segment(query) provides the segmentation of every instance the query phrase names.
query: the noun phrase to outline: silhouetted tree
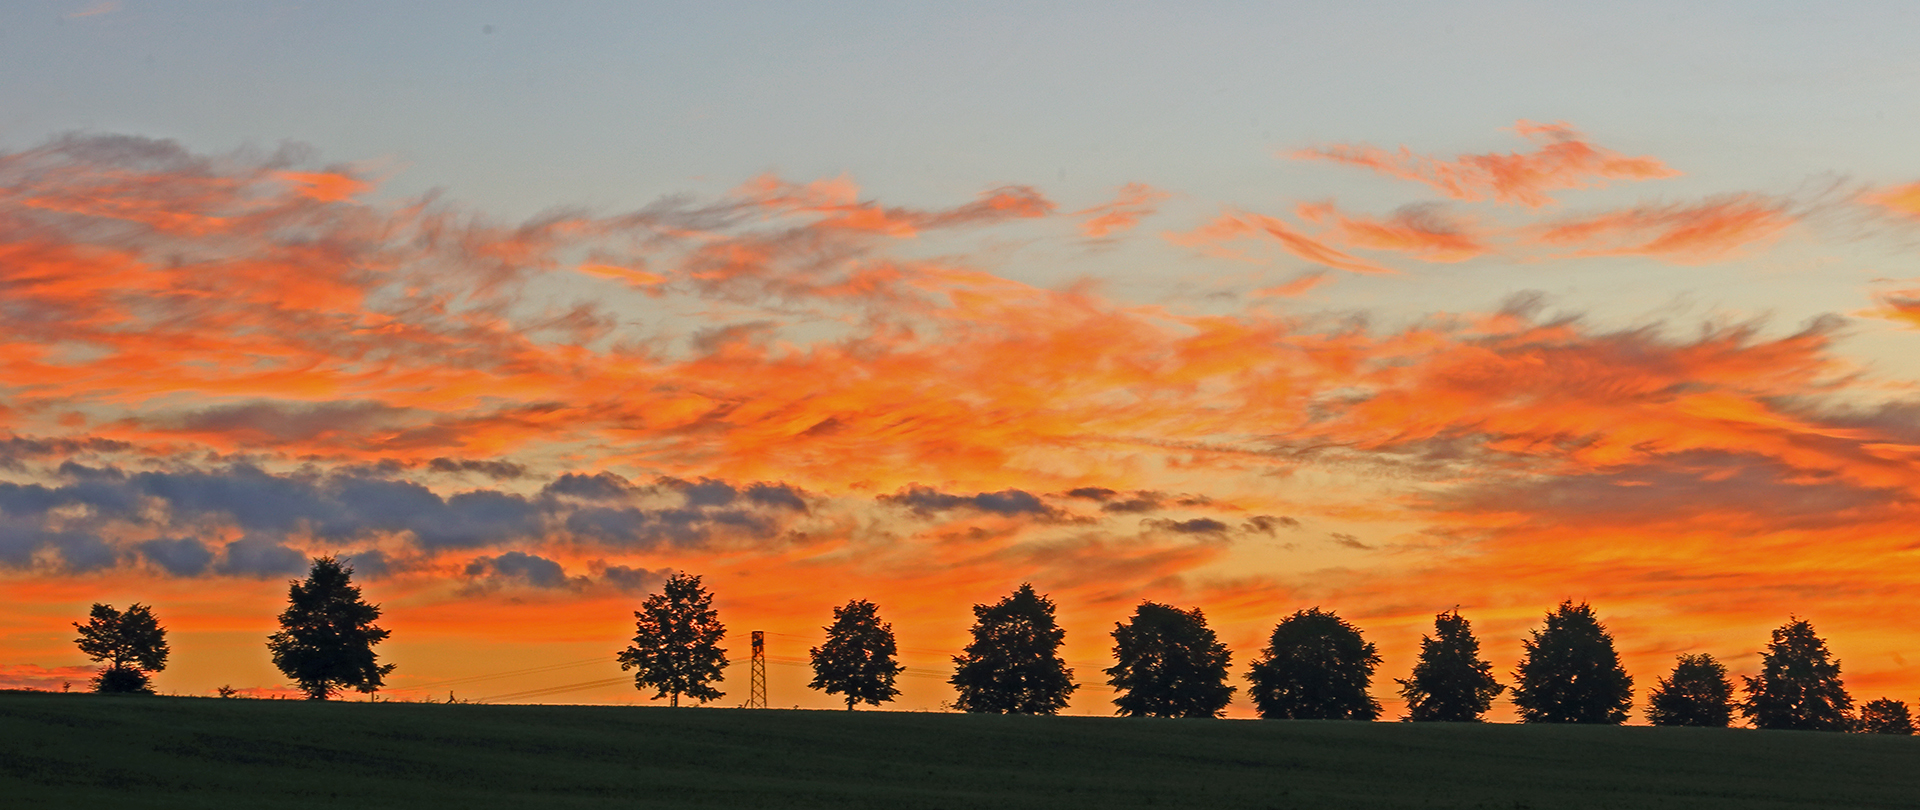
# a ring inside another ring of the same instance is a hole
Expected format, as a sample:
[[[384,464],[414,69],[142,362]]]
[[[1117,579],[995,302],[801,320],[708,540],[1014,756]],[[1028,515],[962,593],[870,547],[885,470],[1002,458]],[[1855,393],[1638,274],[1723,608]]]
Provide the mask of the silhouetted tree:
[[[850,712],[858,701],[876,705],[893,700],[899,693],[894,680],[904,668],[894,660],[898,649],[890,623],[880,622],[875,603],[860,598],[833,610],[834,622],[825,628],[829,637],[823,645],[809,650],[815,675],[808,687],[843,696]]]
[[[948,682],[959,692],[954,707],[966,712],[1053,715],[1066,706],[1070,695],[1078,686],[1072,682],[1072,671],[1057,654],[1066,633],[1056,624],[1054,603],[1035,592],[1031,584],[1023,583],[1017,590],[993,605],[974,604],[975,623],[971,629],[973,639],[959,656],[954,656],[955,672]]]
[[[1680,655],[1670,676],[1659,680],[1648,697],[1647,719],[1655,726],[1688,726],[1724,728],[1730,724],[1733,709],[1732,688],[1725,667],[1710,654]]]
[[[1632,679],[1621,664],[1612,638],[1589,605],[1568,600],[1546,615],[1545,629],[1531,631],[1531,638],[1523,642],[1524,656],[1516,672],[1513,699],[1525,723],[1624,723],[1632,704]]]
[[[1423,636],[1418,659],[1409,679],[1396,680],[1408,705],[1409,721],[1478,722],[1491,705],[1492,699],[1506,688],[1491,675],[1492,664],[1479,656],[1479,644],[1468,621],[1455,610],[1436,615],[1434,636]]]
[[[1904,702],[1883,698],[1869,702],[1862,707],[1857,729],[1863,733],[1878,734],[1911,735],[1916,732],[1907,706]]]
[[[1770,643],[1762,655],[1762,670],[1757,677],[1743,677],[1745,698],[1739,705],[1740,712],[1759,728],[1809,730],[1844,731],[1848,727],[1852,701],[1840,677],[1840,661],[1832,660],[1824,640],[1817,636],[1810,622],[1791,617],[1788,623],[1772,631]]]
[[[282,630],[270,636],[268,643],[274,665],[312,700],[324,700],[347,688],[370,694],[383,686],[383,677],[394,670],[394,664],[379,665],[373,647],[386,639],[391,632],[372,624],[382,614],[379,607],[362,600],[361,589],[351,583],[352,567],[331,556],[314,558],[306,581],[290,581],[288,608],[278,617]]]
[[[635,614],[636,632],[631,645],[616,656],[623,671],[633,669],[636,689],[655,688],[654,698],[669,697],[671,706],[676,707],[682,694],[704,703],[721,697],[725,694],[712,686],[729,663],[722,648],[717,646],[726,633],[712,605],[712,595],[703,588],[700,576],[676,572],[665,584],[661,593],[649,595]]]
[[[150,607],[135,602],[124,613],[106,604],[94,603],[87,624],[73,623],[80,635],[75,640],[80,650],[92,660],[106,664],[92,682],[95,692],[152,694],[150,673],[164,670],[170,652],[165,629],[160,627]]]
[[[1365,641],[1357,628],[1336,616],[1317,607],[1294,613],[1277,624],[1261,657],[1252,663],[1249,678],[1253,685],[1250,694],[1260,716],[1269,719],[1331,719],[1374,720],[1382,709],[1368,694],[1372,673],[1381,661],[1374,644]]]
[[[1117,623],[1113,632],[1116,665],[1105,670],[1118,695],[1113,701],[1121,715],[1155,717],[1217,717],[1231,700],[1235,687],[1226,685],[1232,655],[1210,629],[1200,608],[1184,610],[1144,600],[1127,623]]]

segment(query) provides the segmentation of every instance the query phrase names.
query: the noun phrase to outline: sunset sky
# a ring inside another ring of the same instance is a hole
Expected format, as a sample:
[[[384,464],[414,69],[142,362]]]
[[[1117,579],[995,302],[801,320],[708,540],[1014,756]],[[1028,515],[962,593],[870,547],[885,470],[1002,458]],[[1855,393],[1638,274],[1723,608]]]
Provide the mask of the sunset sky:
[[[1709,652],[1750,676],[1770,630],[1799,615],[1825,635],[1856,698],[1920,699],[1920,151],[1920,8],[1911,4],[1247,5],[983,4],[171,4],[77,0],[0,6],[0,605],[0,686],[83,687],[91,672],[70,627],[93,602],[152,604],[174,646],[161,692],[282,689],[263,642],[311,555],[347,554],[389,629],[390,696],[646,704],[614,662],[640,600],[675,569],[704,575],[731,634],[727,706],[745,701],[747,630],[768,631],[773,705],[836,708],[801,664],[836,605],[867,597],[894,626],[908,671],[897,708],[939,710],[974,605],[1030,582],[1057,602],[1080,689],[1067,713],[1109,715],[1110,630],[1143,599],[1200,607],[1234,652],[1237,717],[1252,716],[1243,674],[1278,619],[1312,605],[1339,612],[1381,647],[1374,694],[1398,718],[1396,689],[1435,613],[1459,607],[1507,683],[1528,629],[1563,598],[1594,604],[1636,679],[1634,718],[1676,654]]]

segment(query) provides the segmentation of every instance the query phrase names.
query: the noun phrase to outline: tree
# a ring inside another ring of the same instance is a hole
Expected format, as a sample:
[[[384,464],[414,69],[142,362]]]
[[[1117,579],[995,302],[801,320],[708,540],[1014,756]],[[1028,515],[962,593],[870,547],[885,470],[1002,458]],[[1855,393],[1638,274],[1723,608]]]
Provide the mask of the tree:
[[[1409,721],[1478,722],[1491,705],[1492,699],[1506,688],[1492,676],[1492,664],[1480,658],[1478,641],[1472,632],[1470,623],[1455,610],[1435,615],[1435,635],[1423,636],[1418,659],[1409,679],[1396,680],[1407,703]]]
[[[385,640],[391,632],[372,623],[382,615],[379,607],[363,600],[360,588],[351,583],[353,568],[332,556],[314,558],[306,581],[290,581],[288,608],[278,617],[282,630],[270,636],[268,643],[274,665],[312,700],[324,700],[347,688],[369,694],[378,690],[395,665],[378,663],[373,647]]]
[[[1210,629],[1200,608],[1184,610],[1144,600],[1127,623],[1117,623],[1113,632],[1116,665],[1105,670],[1118,695],[1113,701],[1120,715],[1154,717],[1217,717],[1223,712],[1236,688],[1226,684],[1232,655]]]
[[[1252,663],[1249,677],[1253,687],[1250,693],[1261,717],[1269,719],[1331,719],[1374,720],[1382,708],[1368,693],[1372,673],[1381,661],[1374,644],[1364,641],[1359,630],[1334,614],[1315,608],[1294,613],[1277,624],[1261,657]]]
[[[164,671],[170,651],[165,629],[160,627],[149,606],[134,603],[124,613],[106,604],[94,603],[87,624],[73,623],[80,636],[74,640],[81,651],[94,661],[106,664],[92,682],[96,692],[153,694],[149,673]]]
[[[1810,622],[1790,616],[1789,622],[1773,631],[1767,650],[1762,653],[1762,671],[1757,677],[1743,677],[1745,697],[1739,707],[1741,713],[1761,729],[1783,729],[1845,731],[1853,704],[1840,676],[1840,661],[1829,661],[1829,652],[1823,639],[1817,636]]]
[[[712,686],[729,662],[719,645],[726,632],[712,605],[712,595],[703,588],[700,576],[677,573],[667,580],[661,593],[649,595],[635,614],[636,632],[631,645],[616,656],[623,671],[633,669],[636,689],[656,689],[653,699],[669,696],[670,706],[677,707],[682,694],[704,703],[721,697],[725,694]]]
[[[1655,726],[1688,726],[1725,728],[1730,724],[1732,713],[1732,686],[1728,679],[1726,668],[1710,654],[1679,655],[1671,676],[1659,680],[1648,697],[1647,720]]]
[[[899,695],[894,679],[905,668],[896,662],[897,647],[891,624],[880,622],[875,603],[859,598],[833,610],[834,622],[825,628],[829,636],[824,644],[809,651],[815,675],[808,687],[843,696],[850,712],[858,701],[877,706]]]
[[[1857,729],[1863,733],[1905,735],[1913,735],[1915,731],[1908,707],[1904,702],[1883,698],[1866,703],[1862,708]]]
[[[1525,723],[1624,723],[1632,704],[1632,679],[1621,664],[1612,639],[1589,605],[1568,600],[1546,615],[1545,629],[1531,631],[1531,638],[1522,642],[1525,652],[1516,674],[1513,699]]]
[[[1072,681],[1072,671],[1057,654],[1066,633],[1056,624],[1052,600],[1037,594],[1030,584],[1023,583],[1017,590],[993,605],[973,605],[976,620],[971,630],[973,639],[959,656],[952,658],[957,668],[948,682],[959,691],[954,706],[966,712],[1051,715],[1064,708],[1077,685]]]

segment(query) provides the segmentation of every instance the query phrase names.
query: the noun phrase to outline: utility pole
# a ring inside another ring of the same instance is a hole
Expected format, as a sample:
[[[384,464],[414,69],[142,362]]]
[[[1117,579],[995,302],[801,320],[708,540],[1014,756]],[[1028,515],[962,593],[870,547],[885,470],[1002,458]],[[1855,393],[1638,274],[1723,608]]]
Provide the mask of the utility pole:
[[[764,631],[755,630],[751,632],[750,692],[746,706],[748,708],[767,708],[765,664]]]

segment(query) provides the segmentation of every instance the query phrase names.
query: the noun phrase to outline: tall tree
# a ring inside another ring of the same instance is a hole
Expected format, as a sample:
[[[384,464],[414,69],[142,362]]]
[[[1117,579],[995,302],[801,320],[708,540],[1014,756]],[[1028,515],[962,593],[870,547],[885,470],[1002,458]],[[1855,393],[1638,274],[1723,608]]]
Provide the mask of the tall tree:
[[[1724,728],[1730,724],[1732,713],[1732,687],[1725,667],[1710,654],[1701,653],[1693,655],[1679,655],[1671,676],[1659,680],[1648,699],[1647,719],[1655,726],[1691,726]]]
[[[1785,729],[1843,731],[1848,727],[1852,701],[1840,676],[1840,661],[1832,660],[1824,640],[1817,636],[1810,622],[1790,616],[1789,622],[1773,631],[1767,650],[1762,653],[1762,670],[1757,677],[1743,677],[1745,697],[1739,707],[1741,713],[1761,729]]]
[[[89,620],[86,624],[73,623],[79,634],[75,641],[81,651],[94,661],[106,664],[93,680],[94,691],[104,693],[152,693],[150,673],[164,671],[170,651],[165,632],[148,606],[134,603],[124,613],[106,604],[95,603],[91,607]]]
[[[631,645],[616,656],[623,671],[633,669],[636,689],[656,689],[655,699],[668,696],[674,708],[683,694],[703,703],[725,695],[713,686],[729,663],[722,648],[717,646],[726,633],[712,605],[712,595],[701,585],[701,576],[676,573],[665,582],[662,592],[648,596],[635,614],[636,632]]]
[[[1410,721],[1478,722],[1491,705],[1493,698],[1506,688],[1492,675],[1492,664],[1480,657],[1478,640],[1472,632],[1470,623],[1455,610],[1435,615],[1435,635],[1423,636],[1419,656],[1409,679],[1396,680],[1407,703]]]
[[[1331,719],[1374,720],[1382,708],[1368,693],[1372,674],[1381,661],[1374,644],[1365,641],[1358,629],[1334,614],[1315,608],[1294,613],[1277,624],[1261,657],[1252,663],[1249,678],[1253,685],[1250,693],[1261,717],[1271,719]]]
[[[278,617],[282,630],[270,636],[268,643],[274,665],[312,700],[324,700],[347,688],[370,694],[382,687],[384,677],[395,669],[395,664],[379,664],[373,648],[387,638],[391,632],[372,624],[382,615],[379,606],[365,602],[360,588],[351,583],[353,568],[332,556],[314,558],[306,581],[290,581],[288,608]]]
[[[858,701],[877,706],[899,695],[895,680],[904,667],[896,662],[897,646],[891,625],[880,621],[875,603],[862,599],[857,599],[833,610],[834,622],[825,628],[828,636],[824,644],[809,651],[815,675],[808,687],[843,696],[850,712]]]
[[[1610,635],[1589,605],[1568,600],[1546,615],[1545,629],[1531,631],[1531,638],[1523,642],[1525,654],[1516,672],[1513,699],[1525,723],[1624,723],[1632,704],[1632,680],[1623,668]]]
[[[1232,655],[1210,629],[1200,608],[1181,610],[1168,605],[1143,600],[1127,623],[1117,623],[1113,632],[1116,665],[1105,670],[1118,695],[1113,701],[1121,715],[1155,717],[1217,717],[1223,712],[1236,688],[1226,684]]]
[[[1883,698],[1868,702],[1862,708],[1857,729],[1863,733],[1901,735],[1913,735],[1915,730],[1908,707],[1904,702]]]
[[[954,656],[955,672],[948,682],[959,691],[954,706],[966,712],[1051,715],[1064,708],[1077,685],[1072,681],[1072,671],[1057,654],[1066,634],[1055,621],[1055,606],[1047,597],[1037,594],[1031,584],[1024,583],[1011,594],[993,605],[974,604],[975,623],[971,629],[972,639],[960,656]]]

